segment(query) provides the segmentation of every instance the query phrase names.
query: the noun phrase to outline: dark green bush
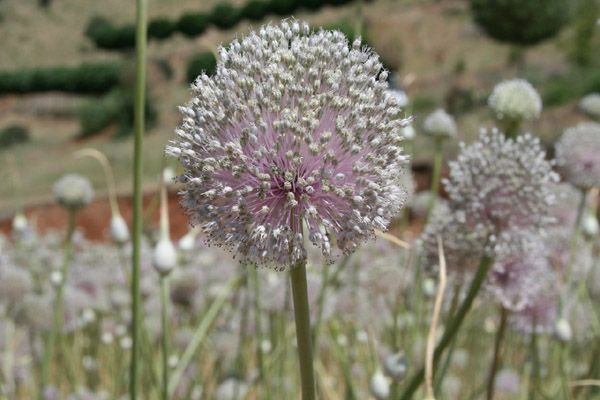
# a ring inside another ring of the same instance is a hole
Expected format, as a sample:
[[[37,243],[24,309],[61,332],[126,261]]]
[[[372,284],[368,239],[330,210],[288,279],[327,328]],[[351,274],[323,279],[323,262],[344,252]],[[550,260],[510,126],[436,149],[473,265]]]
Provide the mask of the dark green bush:
[[[134,110],[134,98],[132,91],[121,88],[112,91],[103,97],[90,99],[83,103],[78,112],[78,118],[80,125],[80,137],[89,137],[98,133],[109,126],[117,125],[118,129],[116,135],[121,136],[127,135],[132,131]],[[145,106],[145,113],[146,123],[149,127],[153,126],[157,118],[157,113],[151,101],[147,98]]]
[[[323,6],[324,4],[324,0],[300,0],[300,6],[310,10],[316,10]]]
[[[490,37],[500,41],[520,45],[534,45],[557,34],[567,21],[569,13],[568,0],[470,0],[472,14],[475,21]]]
[[[114,27],[109,24],[97,28],[92,36],[90,37],[96,46],[100,48],[114,50],[124,50],[133,48],[135,44],[135,25],[131,24],[125,25],[121,27]]]
[[[108,27],[111,28],[112,26],[106,18],[102,16],[95,15],[91,18],[86,27],[84,31],[85,36],[92,39],[97,35],[99,31]]]
[[[326,3],[335,6],[340,6],[351,2],[353,0],[325,0]]]
[[[177,23],[177,29],[183,34],[189,37],[193,37],[197,36],[201,34],[206,30],[208,26],[210,21],[209,17],[205,14],[199,13],[188,13],[181,16]]]
[[[27,142],[30,138],[30,134],[28,130],[24,127],[20,125],[12,125],[0,130],[0,150],[2,150],[21,143]]]
[[[545,79],[546,84],[542,92],[543,103],[545,107],[558,106],[563,105],[572,101],[577,100],[589,93],[600,91],[600,69],[596,66],[592,66],[585,68],[573,68],[569,73],[559,76],[550,77]]]
[[[261,20],[268,15],[271,8],[271,4],[266,0],[251,0],[247,1],[240,11],[240,17],[253,21],[257,21]]]
[[[205,73],[210,76],[214,74],[216,70],[216,60],[215,56],[212,52],[208,51],[194,55],[188,61],[186,72],[187,81],[191,83],[200,75],[204,72]]]
[[[594,49],[593,42],[594,32],[600,12],[600,3],[595,0],[578,0],[576,3],[576,10],[574,24],[574,41],[570,56],[573,61],[580,65],[585,65],[591,62],[594,53],[598,49]]]
[[[277,15],[281,16],[285,16],[290,14],[294,12],[299,5],[299,0],[270,0],[269,4],[269,8],[271,12]]]
[[[64,67],[40,68],[7,72],[0,72],[0,94],[9,93],[24,93],[54,91],[60,91],[74,93],[95,94],[107,92],[115,86],[119,84],[121,71],[120,65],[116,63],[108,63],[104,64],[83,64],[78,67]]]
[[[176,24],[173,22],[166,18],[158,18],[149,22],[148,29],[148,38],[155,38],[160,40],[165,39],[172,35],[176,28]]]
[[[240,11],[228,2],[224,1],[216,4],[213,8],[210,14],[210,22],[216,26],[221,29],[227,29],[231,28],[237,24],[241,20]]]

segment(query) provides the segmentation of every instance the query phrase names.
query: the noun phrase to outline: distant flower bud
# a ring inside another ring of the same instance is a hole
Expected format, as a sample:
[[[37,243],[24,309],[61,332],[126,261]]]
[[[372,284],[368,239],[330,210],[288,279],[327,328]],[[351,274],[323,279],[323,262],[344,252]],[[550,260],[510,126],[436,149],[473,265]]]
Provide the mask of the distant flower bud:
[[[385,400],[389,398],[390,392],[390,384],[387,378],[383,374],[379,369],[371,378],[369,387],[372,395],[378,400]]]
[[[53,191],[56,201],[61,205],[66,208],[73,210],[79,209],[84,207],[90,203],[94,194],[91,184],[86,178],[76,174],[67,174],[60,178],[54,185]]]
[[[416,134],[415,130],[412,124],[410,124],[402,128],[402,135],[408,140],[412,140],[415,138]]]
[[[19,236],[20,236],[27,230],[29,225],[27,219],[23,213],[19,212],[17,213],[16,213],[12,221],[12,228],[15,233]]]
[[[597,217],[591,213],[586,213],[582,220],[582,230],[585,235],[589,237],[594,237],[598,235],[599,229],[599,225]]]
[[[385,357],[383,363],[383,369],[386,375],[395,381],[401,381],[405,377],[408,367],[407,359],[403,351],[395,354],[391,354]]]
[[[430,278],[428,278],[423,281],[422,286],[422,290],[425,296],[431,298],[435,295],[436,291],[436,284],[434,280]]]
[[[189,252],[193,251],[196,245],[196,238],[198,233],[198,229],[190,229],[178,242],[178,249],[184,252]]]
[[[538,93],[530,83],[522,79],[514,79],[501,82],[496,85],[488,100],[488,104],[495,114],[498,119],[503,120],[521,121],[534,119],[540,115],[542,108],[542,102]]]
[[[163,171],[162,178],[163,176],[163,180],[166,185],[171,185],[174,183],[174,179],[176,175],[174,169],[171,167],[165,167]]]
[[[555,336],[559,341],[564,342],[569,342],[572,338],[572,331],[570,323],[564,318],[560,318],[556,323],[554,332]]]
[[[591,118],[596,120],[600,120],[600,93],[593,93],[583,97],[579,104],[579,109]]]
[[[128,226],[122,216],[118,215],[113,215],[110,222],[110,229],[111,239],[117,244],[121,245],[127,242],[130,238]]]
[[[51,284],[55,287],[57,287],[62,283],[63,277],[62,273],[59,271],[52,271],[52,273],[50,275],[50,280]]]
[[[157,272],[162,275],[166,275],[170,273],[175,267],[177,263],[177,255],[176,250],[172,242],[168,239],[160,239],[156,245],[153,255],[153,265]]]
[[[457,126],[454,118],[443,109],[438,109],[429,115],[425,120],[423,126],[425,133],[433,137],[442,139],[455,137],[457,134]]]
[[[557,164],[561,172],[569,182],[578,187],[584,189],[600,186],[600,157],[597,156],[600,154],[600,124],[592,122],[588,122],[579,124],[566,130],[555,145],[555,153]]]

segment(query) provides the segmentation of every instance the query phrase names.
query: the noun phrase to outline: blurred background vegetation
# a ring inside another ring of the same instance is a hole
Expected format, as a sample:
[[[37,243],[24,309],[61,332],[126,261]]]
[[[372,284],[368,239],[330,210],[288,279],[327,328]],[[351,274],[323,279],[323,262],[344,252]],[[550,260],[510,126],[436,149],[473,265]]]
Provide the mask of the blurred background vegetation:
[[[462,141],[475,137],[481,125],[489,125],[490,116],[485,104],[494,84],[505,78],[524,77],[541,92],[544,102],[543,118],[527,126],[550,145],[563,129],[583,118],[575,105],[584,94],[600,91],[600,5],[598,0],[545,0],[542,8],[537,1],[509,0],[231,0],[150,0],[147,121],[148,125],[144,169],[147,185],[154,185],[163,159],[163,149],[181,119],[176,108],[187,100],[190,82],[202,71],[215,72],[217,49],[254,26],[289,15],[308,21],[313,26],[339,29],[351,38],[361,30],[363,39],[379,53],[385,66],[392,71],[391,84],[407,93],[410,101],[405,113],[415,116],[418,133],[424,116],[435,108],[444,107],[458,119]],[[89,177],[98,189],[103,187],[100,171],[91,163],[73,159],[71,153],[82,147],[95,147],[107,154],[116,171],[118,192],[129,193],[131,184],[133,85],[134,3],[117,0],[42,0],[38,1],[0,0],[0,155],[0,177],[0,217],[11,215],[19,205],[45,201],[55,180],[67,170],[76,170]],[[417,135],[414,148],[415,166],[431,158],[429,143]],[[18,185],[14,170],[25,184]],[[447,151],[453,154],[457,149],[450,146]]]

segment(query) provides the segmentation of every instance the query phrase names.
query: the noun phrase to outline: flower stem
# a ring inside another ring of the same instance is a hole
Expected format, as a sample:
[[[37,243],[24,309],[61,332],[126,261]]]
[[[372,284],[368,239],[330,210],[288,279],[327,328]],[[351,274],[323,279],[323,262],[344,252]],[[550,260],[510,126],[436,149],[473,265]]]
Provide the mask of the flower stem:
[[[140,356],[140,326],[141,322],[140,307],[141,298],[140,293],[140,270],[141,248],[142,222],[142,165],[144,124],[145,86],[146,71],[145,64],[147,37],[147,0],[136,0],[136,66],[134,110],[134,124],[133,197],[132,259],[131,287],[132,309],[132,344],[130,366],[129,396],[130,400],[136,400],[141,396],[138,396],[139,376],[139,369],[138,360]]]
[[[53,359],[56,342],[62,331],[63,313],[62,307],[65,283],[68,274],[70,261],[72,256],[72,241],[75,228],[75,220],[76,210],[70,210],[69,215],[67,233],[63,249],[63,260],[60,272],[60,281],[56,290],[56,295],[54,303],[52,326],[48,336],[43,360],[42,363],[40,378],[40,384],[38,398],[40,400],[44,399],[44,392],[49,380],[50,365]]]
[[[500,321],[498,329],[496,333],[494,348],[494,352],[487,383],[487,400],[492,400],[494,397],[495,382],[497,370],[500,362],[500,353],[502,344],[506,329],[507,324],[508,312],[504,307],[500,307]]]
[[[311,342],[310,321],[307,284],[305,259],[297,262],[290,272],[295,319],[299,361],[300,367],[302,394],[302,400],[315,400],[315,386]]]
[[[260,300],[260,284],[258,271],[255,267],[252,272],[252,278],[254,301],[255,332],[256,334],[256,354],[260,381],[264,380],[265,376],[262,347],[263,336],[262,327],[262,309]]]
[[[443,159],[443,139],[435,139],[435,145],[434,162],[432,174],[431,179],[430,196],[427,213],[427,219],[428,221],[435,206],[435,205],[439,190],[439,185],[441,170]]]
[[[168,392],[169,376],[169,367],[168,365],[169,351],[168,320],[169,288],[168,276],[160,276],[161,296],[161,300],[162,304],[161,313],[162,339],[162,392],[162,400],[168,400],[169,396]]]
[[[481,287],[493,260],[489,255],[484,255],[481,260],[478,269],[465,297],[458,310],[455,317],[449,322],[443,335],[435,350],[433,361],[437,361],[458,331],[471,307],[475,298]],[[419,387],[423,381],[424,377],[424,370],[422,367],[413,377],[409,382],[400,399],[405,400],[411,399],[414,393]]]

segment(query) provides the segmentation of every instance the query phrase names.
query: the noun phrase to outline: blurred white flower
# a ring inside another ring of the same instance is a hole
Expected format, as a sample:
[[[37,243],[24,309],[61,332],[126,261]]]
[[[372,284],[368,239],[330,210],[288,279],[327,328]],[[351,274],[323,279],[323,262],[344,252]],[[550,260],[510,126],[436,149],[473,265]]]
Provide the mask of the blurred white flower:
[[[423,126],[424,132],[435,138],[443,139],[448,138],[454,138],[457,134],[457,126],[454,118],[443,109],[439,109],[428,115],[424,122]]]
[[[497,118],[501,120],[506,119],[516,121],[530,120],[536,118],[540,115],[542,108],[542,102],[539,94],[531,84],[525,80],[521,79],[513,79],[504,81],[495,86],[488,100],[488,104],[495,114]]]

